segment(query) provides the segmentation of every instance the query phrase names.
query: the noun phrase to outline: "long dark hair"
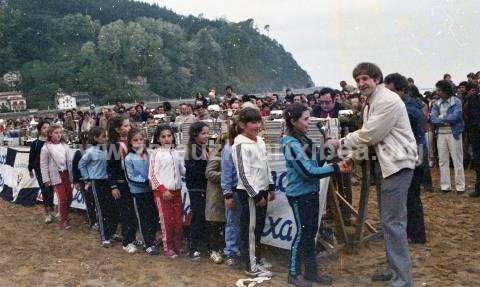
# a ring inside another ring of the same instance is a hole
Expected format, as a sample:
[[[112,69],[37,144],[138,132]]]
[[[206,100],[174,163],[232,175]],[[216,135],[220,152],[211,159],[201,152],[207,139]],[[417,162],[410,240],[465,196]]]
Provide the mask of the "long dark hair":
[[[125,116],[121,115],[116,115],[108,120],[108,125],[107,123],[108,129],[108,133],[109,141],[112,142],[119,142],[120,140],[120,134],[115,130],[118,128],[122,126],[124,121],[128,119]]]
[[[185,155],[185,159],[188,160],[192,159],[193,154],[193,148],[195,145],[196,149],[195,150],[197,158],[199,157],[202,151],[202,147],[196,144],[195,140],[197,136],[201,133],[204,127],[208,127],[208,126],[205,122],[199,121],[194,123],[190,126],[189,133],[189,139],[187,143],[186,151]]]
[[[176,149],[176,145],[175,134],[173,129],[170,125],[166,124],[162,124],[158,126],[157,125],[156,131],[155,129],[153,140],[153,144],[156,145],[161,146],[161,144],[159,140],[158,139],[163,131],[168,130],[171,132],[173,139],[171,147]]]
[[[309,109],[303,105],[298,103],[294,103],[286,108],[284,112],[284,117],[286,128],[287,134],[295,138],[300,141],[300,142],[304,147],[305,152],[309,158],[312,156],[313,143],[309,137],[303,132],[299,130],[294,126],[293,122],[299,120],[304,112]]]
[[[42,119],[38,122],[37,127],[38,136],[40,136],[40,131],[43,127],[46,124],[50,125],[50,124],[47,120],[43,119]],[[48,131],[47,132],[48,134]]]

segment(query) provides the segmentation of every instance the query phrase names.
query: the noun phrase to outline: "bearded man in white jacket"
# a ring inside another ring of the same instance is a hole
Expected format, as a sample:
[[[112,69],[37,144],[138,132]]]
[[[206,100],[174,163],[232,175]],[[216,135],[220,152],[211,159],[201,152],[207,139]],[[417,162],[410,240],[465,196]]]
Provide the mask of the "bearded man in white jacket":
[[[377,199],[380,212],[380,220],[384,235],[388,268],[372,276],[372,281],[389,281],[389,286],[413,286],[412,273],[412,268],[406,230],[407,222],[407,209],[406,204],[408,191],[418,156],[416,142],[410,125],[408,115],[404,103],[397,94],[384,87],[382,73],[379,67],[371,63],[361,63],[353,70],[353,76],[361,93],[367,98],[363,115],[363,128],[349,134],[341,140],[330,141],[330,145],[337,146],[341,144],[343,148],[351,150],[357,149],[364,150],[369,147],[369,156],[374,162],[375,176],[380,188]]]

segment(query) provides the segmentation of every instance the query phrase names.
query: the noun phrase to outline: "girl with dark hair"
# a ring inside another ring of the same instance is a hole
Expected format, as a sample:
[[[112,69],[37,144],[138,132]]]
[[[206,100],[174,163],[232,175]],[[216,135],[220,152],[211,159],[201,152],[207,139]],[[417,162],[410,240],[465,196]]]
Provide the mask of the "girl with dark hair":
[[[76,190],[80,191],[85,202],[86,207],[87,222],[91,230],[98,230],[97,218],[96,213],[95,206],[95,202],[90,182],[87,186],[87,183],[84,179],[79,168],[79,163],[82,157],[90,142],[89,134],[87,132],[83,132],[79,134],[79,141],[80,149],[76,151],[73,158],[72,167],[72,171],[73,183],[76,189]],[[89,187],[88,189],[85,187]]]
[[[47,135],[47,142],[42,146],[40,157],[40,166],[41,176],[44,186],[48,187],[53,186],[53,190],[57,194],[60,218],[59,223],[60,229],[70,229],[70,225],[68,223],[68,213],[72,200],[72,189],[71,185],[72,179],[72,157],[73,155],[69,146],[62,141],[63,131],[61,125],[51,125]]]
[[[186,183],[189,195],[192,215],[192,219],[190,228],[191,234],[191,238],[189,252],[189,258],[192,260],[199,260],[201,255],[200,252],[201,245],[208,248],[208,234],[205,216],[207,180],[205,176],[206,168],[209,155],[207,144],[209,133],[209,126],[204,122],[195,122],[190,126],[189,135],[189,139],[187,144],[185,157]]]
[[[146,148],[145,136],[140,129],[134,128],[128,132],[128,147],[129,151],[124,160],[125,172],[129,187],[133,197],[135,211],[141,236],[148,255],[158,255],[159,253],[155,243],[155,237],[158,225],[158,218],[152,191],[149,186],[149,181],[148,177],[149,169],[149,154]]]
[[[238,177],[237,192],[239,198],[241,211],[240,218],[240,259],[247,275],[257,277],[272,277],[272,272],[268,269],[268,265],[260,257],[260,243],[261,235],[265,225],[267,206],[267,201],[273,201],[275,197],[275,188],[268,160],[266,145],[262,138],[258,136],[262,123],[262,119],[260,113],[257,109],[248,107],[242,109],[238,114],[238,125],[240,129],[240,133],[235,139],[232,148],[233,151],[232,156]]]
[[[307,107],[300,104],[292,104],[283,112],[286,126],[286,134],[282,139],[282,150],[286,160],[287,176],[288,184],[286,188],[286,195],[293,212],[297,229],[291,248],[288,283],[298,286],[311,286],[311,282],[323,284],[332,284],[332,279],[327,276],[318,276],[317,267],[315,256],[315,239],[319,226],[319,219],[320,209],[319,202],[320,178],[327,177],[337,172],[349,170],[345,165],[329,164],[324,166],[317,153],[314,154],[313,144],[307,133],[310,121],[310,113]],[[300,265],[304,265],[304,276],[300,275],[302,269]]]
[[[43,182],[40,167],[40,157],[41,151],[43,146],[47,140],[47,136],[50,125],[46,120],[40,120],[37,126],[38,136],[36,140],[31,143],[30,147],[28,169],[32,179],[35,175],[41,191],[42,196],[42,200],[44,207],[46,216],[45,221],[46,224],[52,223],[54,219],[54,206],[53,197],[54,199],[53,188],[50,186],[45,186]]]
[[[122,236],[122,244],[125,251],[132,254],[138,250],[135,244],[136,222],[136,217],[134,209],[133,198],[126,180],[122,161],[128,152],[127,144],[128,142],[127,137],[131,127],[129,119],[121,115],[110,118],[108,125],[109,127],[108,132],[109,140],[107,146],[107,172],[110,184],[112,195],[114,197],[121,226]]]
[[[101,244],[104,248],[109,248],[112,244],[111,240],[116,231],[117,225],[117,213],[112,195],[110,191],[108,177],[106,169],[107,165],[107,155],[105,146],[107,142],[107,138],[105,130],[99,127],[94,127],[90,130],[88,140],[91,145],[85,152],[79,161],[78,166],[85,184],[85,191],[91,188],[96,206],[96,210],[100,228]]]
[[[149,172],[148,177],[152,186],[154,198],[158,209],[162,232],[162,238],[165,255],[170,258],[175,258],[183,252],[182,241],[182,230],[183,226],[182,217],[182,198],[181,194],[182,182],[182,178],[185,174],[185,170],[183,160],[175,148],[174,131],[169,125],[159,125],[156,130],[154,136],[154,144],[159,147],[152,152],[150,159]]]

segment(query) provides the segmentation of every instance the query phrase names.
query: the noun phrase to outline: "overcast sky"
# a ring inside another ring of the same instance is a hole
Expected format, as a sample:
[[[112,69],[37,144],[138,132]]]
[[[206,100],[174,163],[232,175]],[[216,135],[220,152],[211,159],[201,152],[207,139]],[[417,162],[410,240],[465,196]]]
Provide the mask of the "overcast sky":
[[[223,18],[235,22],[253,18],[261,32],[277,40],[292,54],[301,67],[309,73],[316,85],[325,85],[337,87],[340,80],[344,79],[352,84],[351,71],[358,62],[371,61],[378,64],[384,73],[398,72],[414,78],[419,88],[433,87],[436,81],[446,72],[450,73],[456,83],[465,79],[468,72],[480,70],[480,1],[441,0],[269,0],[149,0],[145,2],[156,3],[183,15],[200,15],[208,19]],[[270,25],[270,31],[264,30],[265,25]]]

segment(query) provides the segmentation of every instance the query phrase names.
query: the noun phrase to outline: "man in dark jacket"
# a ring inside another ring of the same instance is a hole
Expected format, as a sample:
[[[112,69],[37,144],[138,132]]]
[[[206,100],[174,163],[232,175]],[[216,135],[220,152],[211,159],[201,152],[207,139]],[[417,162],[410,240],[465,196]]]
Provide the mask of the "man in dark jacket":
[[[470,143],[472,148],[473,154],[473,161],[475,165],[476,177],[475,191],[469,194],[472,197],[480,197],[480,97],[479,92],[480,90],[478,85],[474,83],[468,83],[467,91],[468,95],[468,99],[465,106],[465,122],[469,131]]]
[[[338,118],[338,114],[340,110],[346,109],[340,104],[336,100],[336,94],[334,90],[330,88],[324,88],[320,90],[319,104],[314,107],[311,116],[319,118],[328,118],[326,117],[334,118]]]
[[[413,133],[419,150],[419,158],[422,159],[423,152],[425,152],[425,137],[424,128],[425,122],[424,115],[422,111],[422,104],[406,93],[408,87],[408,83],[405,77],[397,73],[393,73],[385,77],[385,86],[392,91],[396,93],[401,97],[405,104]],[[412,243],[417,243],[424,244],[426,240],[424,221],[423,208],[420,196],[420,188],[423,177],[423,166],[420,165],[415,168],[411,183],[408,191],[407,202],[407,235]]]

